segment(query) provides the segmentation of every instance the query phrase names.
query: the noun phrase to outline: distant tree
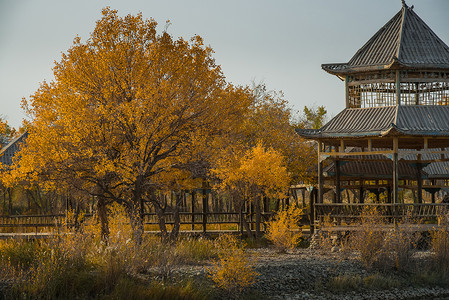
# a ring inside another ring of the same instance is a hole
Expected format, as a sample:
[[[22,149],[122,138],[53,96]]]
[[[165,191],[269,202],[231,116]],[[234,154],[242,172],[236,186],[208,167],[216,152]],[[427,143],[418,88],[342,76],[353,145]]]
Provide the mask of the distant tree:
[[[243,224],[251,237],[251,230],[250,230],[244,217],[242,217],[242,212],[245,202],[249,201],[255,203],[256,210],[260,212],[260,203],[259,198],[264,195],[275,197],[281,197],[288,190],[290,179],[282,154],[271,148],[265,148],[260,142],[256,146],[242,153],[236,153],[232,156],[220,160],[216,168],[211,170],[221,181],[221,188],[233,190],[238,192],[236,202],[240,212]],[[256,222],[256,235],[260,236],[260,213],[255,218],[259,218]]]
[[[327,113],[327,111],[324,106],[313,106],[309,107],[305,106],[304,107],[302,114],[300,115],[296,124],[296,127],[300,128],[311,129],[319,129],[325,124]]]
[[[15,129],[9,125],[5,119],[0,117],[0,150],[1,148],[1,147],[9,142],[17,133]]]

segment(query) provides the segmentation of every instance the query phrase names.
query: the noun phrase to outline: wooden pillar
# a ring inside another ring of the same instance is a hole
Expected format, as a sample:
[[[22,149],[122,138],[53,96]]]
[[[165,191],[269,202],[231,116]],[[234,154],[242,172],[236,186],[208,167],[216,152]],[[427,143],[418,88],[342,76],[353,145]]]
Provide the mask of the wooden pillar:
[[[315,205],[314,205],[316,200],[314,196],[315,192],[315,188],[313,187],[310,192],[309,197],[310,215],[310,233],[312,234],[314,233],[315,215]]]
[[[422,168],[421,158],[421,154],[418,154],[417,157],[417,193],[418,203],[422,203],[422,178],[421,174]]]
[[[435,202],[435,198],[436,190],[432,190],[431,196],[431,200],[434,205]],[[435,184],[435,180],[433,178],[431,181],[432,186],[436,185]]]
[[[349,108],[350,107],[349,96],[349,76],[346,75],[345,78],[345,102],[346,108]]]
[[[335,202],[337,203],[341,203],[341,186],[340,169],[340,162],[337,158],[335,161],[336,175],[336,197]]]
[[[401,101],[400,84],[400,71],[398,70],[396,70],[396,81],[395,79],[396,87],[396,105],[399,106],[401,105]]]
[[[203,217],[202,221],[203,233],[206,233],[207,227],[207,222],[208,204],[208,199],[207,190],[204,188],[203,187],[202,194],[202,213]]]
[[[318,199],[315,201],[318,203],[323,203],[323,169],[322,171],[323,165],[321,159],[321,153],[323,144],[320,140],[318,143],[318,171]]]
[[[391,189],[391,185],[389,184],[387,188],[387,199],[388,203],[391,203],[392,201]]]
[[[399,204],[398,193],[399,176],[398,171],[398,138],[394,136],[393,141],[393,179],[392,177],[393,183],[393,204]]]
[[[365,181],[361,180],[360,179],[359,195],[359,203],[364,203],[364,193],[363,182]]]
[[[195,230],[195,191],[192,191],[191,194],[191,229],[192,231]]]

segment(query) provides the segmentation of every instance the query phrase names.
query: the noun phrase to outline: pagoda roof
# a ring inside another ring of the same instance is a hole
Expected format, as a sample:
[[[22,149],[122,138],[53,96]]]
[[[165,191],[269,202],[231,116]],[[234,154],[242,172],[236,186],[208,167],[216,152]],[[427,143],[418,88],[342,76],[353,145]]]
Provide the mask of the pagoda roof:
[[[313,139],[344,138],[396,136],[404,135],[407,136],[440,136],[449,137],[449,106],[422,106],[408,105],[406,106],[395,106],[360,108],[346,108],[320,129],[296,129],[297,133],[302,137]]]
[[[322,68],[329,73],[337,75],[344,74],[385,69],[399,69],[403,68],[424,69],[449,69],[449,48],[413,10],[413,6],[409,8],[403,1],[403,8],[390,20],[361,48],[355,54],[348,63],[323,64]]]

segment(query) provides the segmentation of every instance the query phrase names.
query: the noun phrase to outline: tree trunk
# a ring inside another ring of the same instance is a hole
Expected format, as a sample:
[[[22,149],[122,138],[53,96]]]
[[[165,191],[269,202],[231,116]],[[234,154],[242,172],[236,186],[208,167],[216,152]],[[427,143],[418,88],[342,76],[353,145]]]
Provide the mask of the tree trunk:
[[[143,210],[143,189],[142,191],[143,183],[143,176],[139,175],[136,179],[132,196],[132,200],[130,204],[130,209],[129,209],[131,224],[133,232],[133,239],[139,246],[142,242],[144,229],[142,212]]]
[[[100,223],[101,231],[101,239],[106,243],[107,243],[109,235],[109,228],[107,210],[106,203],[106,199],[103,197],[98,197],[97,204],[97,216]]]
[[[245,215],[244,214],[242,221],[243,225],[247,232],[249,238],[253,239],[254,237],[254,236],[248,223],[247,223]]]
[[[131,224],[133,232],[133,238],[136,244],[139,245],[142,243],[143,237],[144,228],[143,225],[143,221],[141,213],[141,202],[139,201],[134,201],[131,203],[130,216]]]
[[[165,209],[164,209],[158,204],[154,203],[154,207],[157,215],[158,217],[158,223],[162,238],[165,239],[168,237],[167,230],[165,219]]]
[[[182,204],[183,200],[183,199],[182,195],[178,195],[177,193],[174,193],[175,199],[175,203],[173,208],[174,216],[174,225],[171,234],[171,239],[175,240],[178,237],[180,228],[180,216],[179,209]]]

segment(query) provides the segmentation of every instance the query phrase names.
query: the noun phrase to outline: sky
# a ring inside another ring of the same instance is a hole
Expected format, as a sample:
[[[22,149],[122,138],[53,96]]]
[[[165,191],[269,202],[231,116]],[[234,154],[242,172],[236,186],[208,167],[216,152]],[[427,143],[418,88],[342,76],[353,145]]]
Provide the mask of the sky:
[[[119,1],[93,0],[0,0],[0,116],[5,119],[14,127],[18,127],[26,116],[21,107],[21,98],[28,98],[38,89],[41,82],[53,80],[52,67],[70,47],[75,37],[80,36],[82,41],[87,40],[101,14],[101,8],[108,6],[117,10],[120,16],[142,12],[143,18],[153,18],[160,24],[159,31],[163,29],[167,20],[171,22],[168,32],[174,36],[188,39],[195,35],[203,37],[205,43],[214,48],[216,64],[220,64],[228,82],[238,85],[249,85],[253,82],[264,82],[270,90],[283,91],[293,110],[301,111],[304,106],[323,105],[327,108],[329,116],[334,116],[344,108],[344,83],[321,69],[321,64],[347,62],[368,39],[401,9],[401,0],[230,0],[223,1],[207,0],[123,0]],[[449,45],[449,0],[405,0],[409,6],[414,5],[414,10],[445,43]]]

